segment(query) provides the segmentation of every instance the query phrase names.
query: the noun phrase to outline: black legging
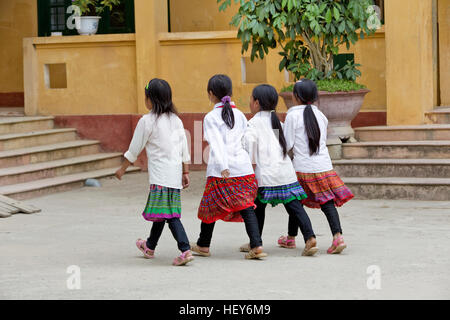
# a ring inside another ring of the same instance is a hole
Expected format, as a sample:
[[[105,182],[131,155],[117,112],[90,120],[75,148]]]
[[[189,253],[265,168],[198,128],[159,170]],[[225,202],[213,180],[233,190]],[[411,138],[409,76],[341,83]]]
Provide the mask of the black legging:
[[[173,236],[177,242],[178,248],[182,253],[190,249],[189,241],[184,228],[179,218],[168,219],[167,222],[168,224]],[[154,222],[152,227],[151,232],[146,244],[149,249],[155,250],[160,237],[163,231],[166,221],[161,222]]]
[[[262,244],[261,235],[259,234],[258,221],[255,214],[253,207],[248,208],[240,212],[245,224],[246,230],[250,240],[250,245],[252,249],[263,245]],[[201,230],[199,238],[196,244],[200,247],[205,247],[209,248],[211,243],[215,223],[208,224],[203,222],[201,224]]]
[[[302,203],[298,200],[294,200],[284,205],[286,210],[289,215],[289,227],[291,227],[291,222],[295,227],[295,231],[298,232],[298,228],[300,227],[305,242],[311,238],[311,237],[315,237],[312,226],[311,222],[306,212],[303,207]],[[265,210],[267,205],[256,199],[255,203],[257,207],[255,211],[258,222],[260,235],[262,235],[264,226],[265,218]]]
[[[325,213],[327,219],[333,236],[338,233],[342,233],[342,231],[338,212],[336,208],[333,200],[321,205],[321,210]],[[290,216],[288,226],[288,235],[295,238],[298,234],[298,226],[295,220]]]

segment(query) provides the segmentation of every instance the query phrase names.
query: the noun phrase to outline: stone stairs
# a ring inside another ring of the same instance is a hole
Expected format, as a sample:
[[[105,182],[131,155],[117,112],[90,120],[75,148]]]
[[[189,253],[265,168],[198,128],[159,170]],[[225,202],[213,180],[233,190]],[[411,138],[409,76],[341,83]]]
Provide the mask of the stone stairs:
[[[114,175],[116,169],[120,166],[122,159],[122,153],[108,153],[102,152],[99,141],[89,140],[80,140],[77,135],[76,129],[62,129],[54,128],[53,117],[38,117],[12,116],[12,114],[17,115],[17,110],[12,113],[8,111],[6,117],[4,107],[0,112],[0,194],[20,200],[43,195],[50,193],[64,191],[83,186],[86,179],[93,178],[101,178]],[[140,171],[138,167],[130,167],[128,172]]]
[[[440,107],[425,115],[431,124],[416,126],[382,126],[355,128],[357,143],[345,143],[342,147],[343,159],[334,161],[334,168],[359,199],[399,199],[422,200],[437,200],[450,201],[450,108]]]

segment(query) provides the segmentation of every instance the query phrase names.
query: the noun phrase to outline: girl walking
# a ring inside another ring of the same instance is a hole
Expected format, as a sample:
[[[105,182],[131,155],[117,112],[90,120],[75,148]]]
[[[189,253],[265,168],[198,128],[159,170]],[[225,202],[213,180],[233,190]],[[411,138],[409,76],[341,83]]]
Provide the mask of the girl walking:
[[[248,123],[248,127],[244,139],[244,147],[249,153],[256,166],[255,172],[259,188],[255,202],[257,206],[255,210],[261,236],[262,235],[265,218],[265,211],[267,204],[271,204],[273,208],[279,204],[283,204],[297,230],[300,226],[304,238],[305,246],[302,255],[307,256],[313,256],[318,250],[315,235],[312,228],[311,222],[300,200],[308,197],[297,180],[295,169],[287,153],[287,147],[283,132],[282,125],[276,113],[276,107],[278,103],[278,94],[275,88],[269,85],[260,85],[255,88],[250,99],[250,108],[254,116]],[[241,246],[240,250],[244,252],[249,251],[249,244]]]
[[[209,144],[210,149],[207,170],[207,181],[203,197],[198,210],[198,216],[201,221],[201,231],[197,243],[191,245],[191,250],[200,256],[210,256],[210,245],[216,220],[236,222],[244,221],[247,233],[250,239],[250,251],[244,256],[248,259],[258,259],[268,256],[263,251],[262,242],[254,210],[255,206],[254,201],[257,191],[257,184],[250,159],[241,142],[247,126],[247,121],[243,113],[236,108],[235,104],[231,102],[232,90],[232,81],[227,75],[216,75],[209,80],[207,90],[210,101],[214,103],[214,109],[205,116],[204,123],[204,138]]]
[[[303,204],[311,208],[321,208],[327,218],[333,237],[332,245],[326,252],[330,254],[337,254],[342,252],[346,247],[342,234],[341,224],[336,206],[339,207],[354,197],[350,190],[344,184],[333,168],[326,144],[328,119],[316,106],[312,105],[318,98],[318,92],[316,84],[312,80],[305,79],[296,83],[293,91],[295,99],[298,105],[289,109],[285,122],[284,131],[288,151],[293,149],[294,157],[293,162],[299,182],[307,194],[307,198],[302,200]],[[279,243],[294,246],[297,228],[290,217],[289,228],[289,236],[280,238]]]
[[[183,125],[172,102],[172,94],[170,86],[166,81],[158,79],[152,79],[145,89],[146,105],[150,112],[142,117],[138,123],[133,136],[129,149],[125,154],[125,160],[122,166],[116,173],[116,177],[120,180],[129,166],[136,161],[140,153],[145,147],[148,158],[148,166],[150,189],[147,204],[142,214],[145,220],[154,222],[148,240],[137,239],[136,247],[149,259],[154,258],[155,251],[158,241],[167,222],[182,254],[174,259],[173,265],[178,266],[184,265],[193,260],[188,239],[181,221],[181,206],[180,189],[189,187],[189,168],[190,156],[186,137]]]

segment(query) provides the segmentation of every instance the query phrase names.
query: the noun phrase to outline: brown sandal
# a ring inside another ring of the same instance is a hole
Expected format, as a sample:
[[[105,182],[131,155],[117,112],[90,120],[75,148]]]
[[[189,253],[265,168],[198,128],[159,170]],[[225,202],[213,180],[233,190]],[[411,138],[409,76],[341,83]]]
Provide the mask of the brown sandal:
[[[258,248],[254,248],[250,250],[245,256],[246,259],[259,259],[264,258],[268,256],[267,253],[262,252],[262,248],[260,253],[257,252]]]
[[[204,257],[209,257],[211,255],[210,252],[205,252],[201,251],[197,244],[190,243],[192,244],[190,244],[191,248],[191,251],[196,254]]]

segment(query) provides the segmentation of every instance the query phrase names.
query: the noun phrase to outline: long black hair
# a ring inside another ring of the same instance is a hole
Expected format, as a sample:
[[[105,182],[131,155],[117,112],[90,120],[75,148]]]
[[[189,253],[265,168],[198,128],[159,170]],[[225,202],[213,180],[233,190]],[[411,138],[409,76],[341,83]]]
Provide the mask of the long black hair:
[[[310,152],[311,156],[318,153],[320,148],[320,142],[321,134],[319,125],[316,117],[313,111],[311,106],[318,98],[318,90],[316,85],[314,81],[307,79],[303,79],[295,84],[293,91],[294,96],[303,103],[306,107],[303,114],[305,128],[308,139]]]
[[[278,139],[283,152],[285,158],[287,154],[287,144],[284,135],[281,123],[275,111],[278,103],[278,94],[275,88],[271,85],[263,84],[255,87],[252,93],[253,99],[258,101],[260,106],[261,111],[271,111],[271,119],[272,129],[278,131],[274,131],[274,134],[278,133]]]
[[[145,92],[146,98],[150,99],[153,107],[151,112],[155,113],[158,117],[163,114],[168,114],[172,113],[177,114],[177,111],[172,101],[172,91],[170,86],[167,81],[160,79],[155,78],[150,81],[146,87]]]
[[[229,77],[225,75],[220,74],[214,76],[209,80],[207,90],[208,94],[210,92],[220,100],[223,102],[222,118],[226,124],[230,129],[234,129],[235,121],[234,114],[230,103],[232,94],[232,81]]]

